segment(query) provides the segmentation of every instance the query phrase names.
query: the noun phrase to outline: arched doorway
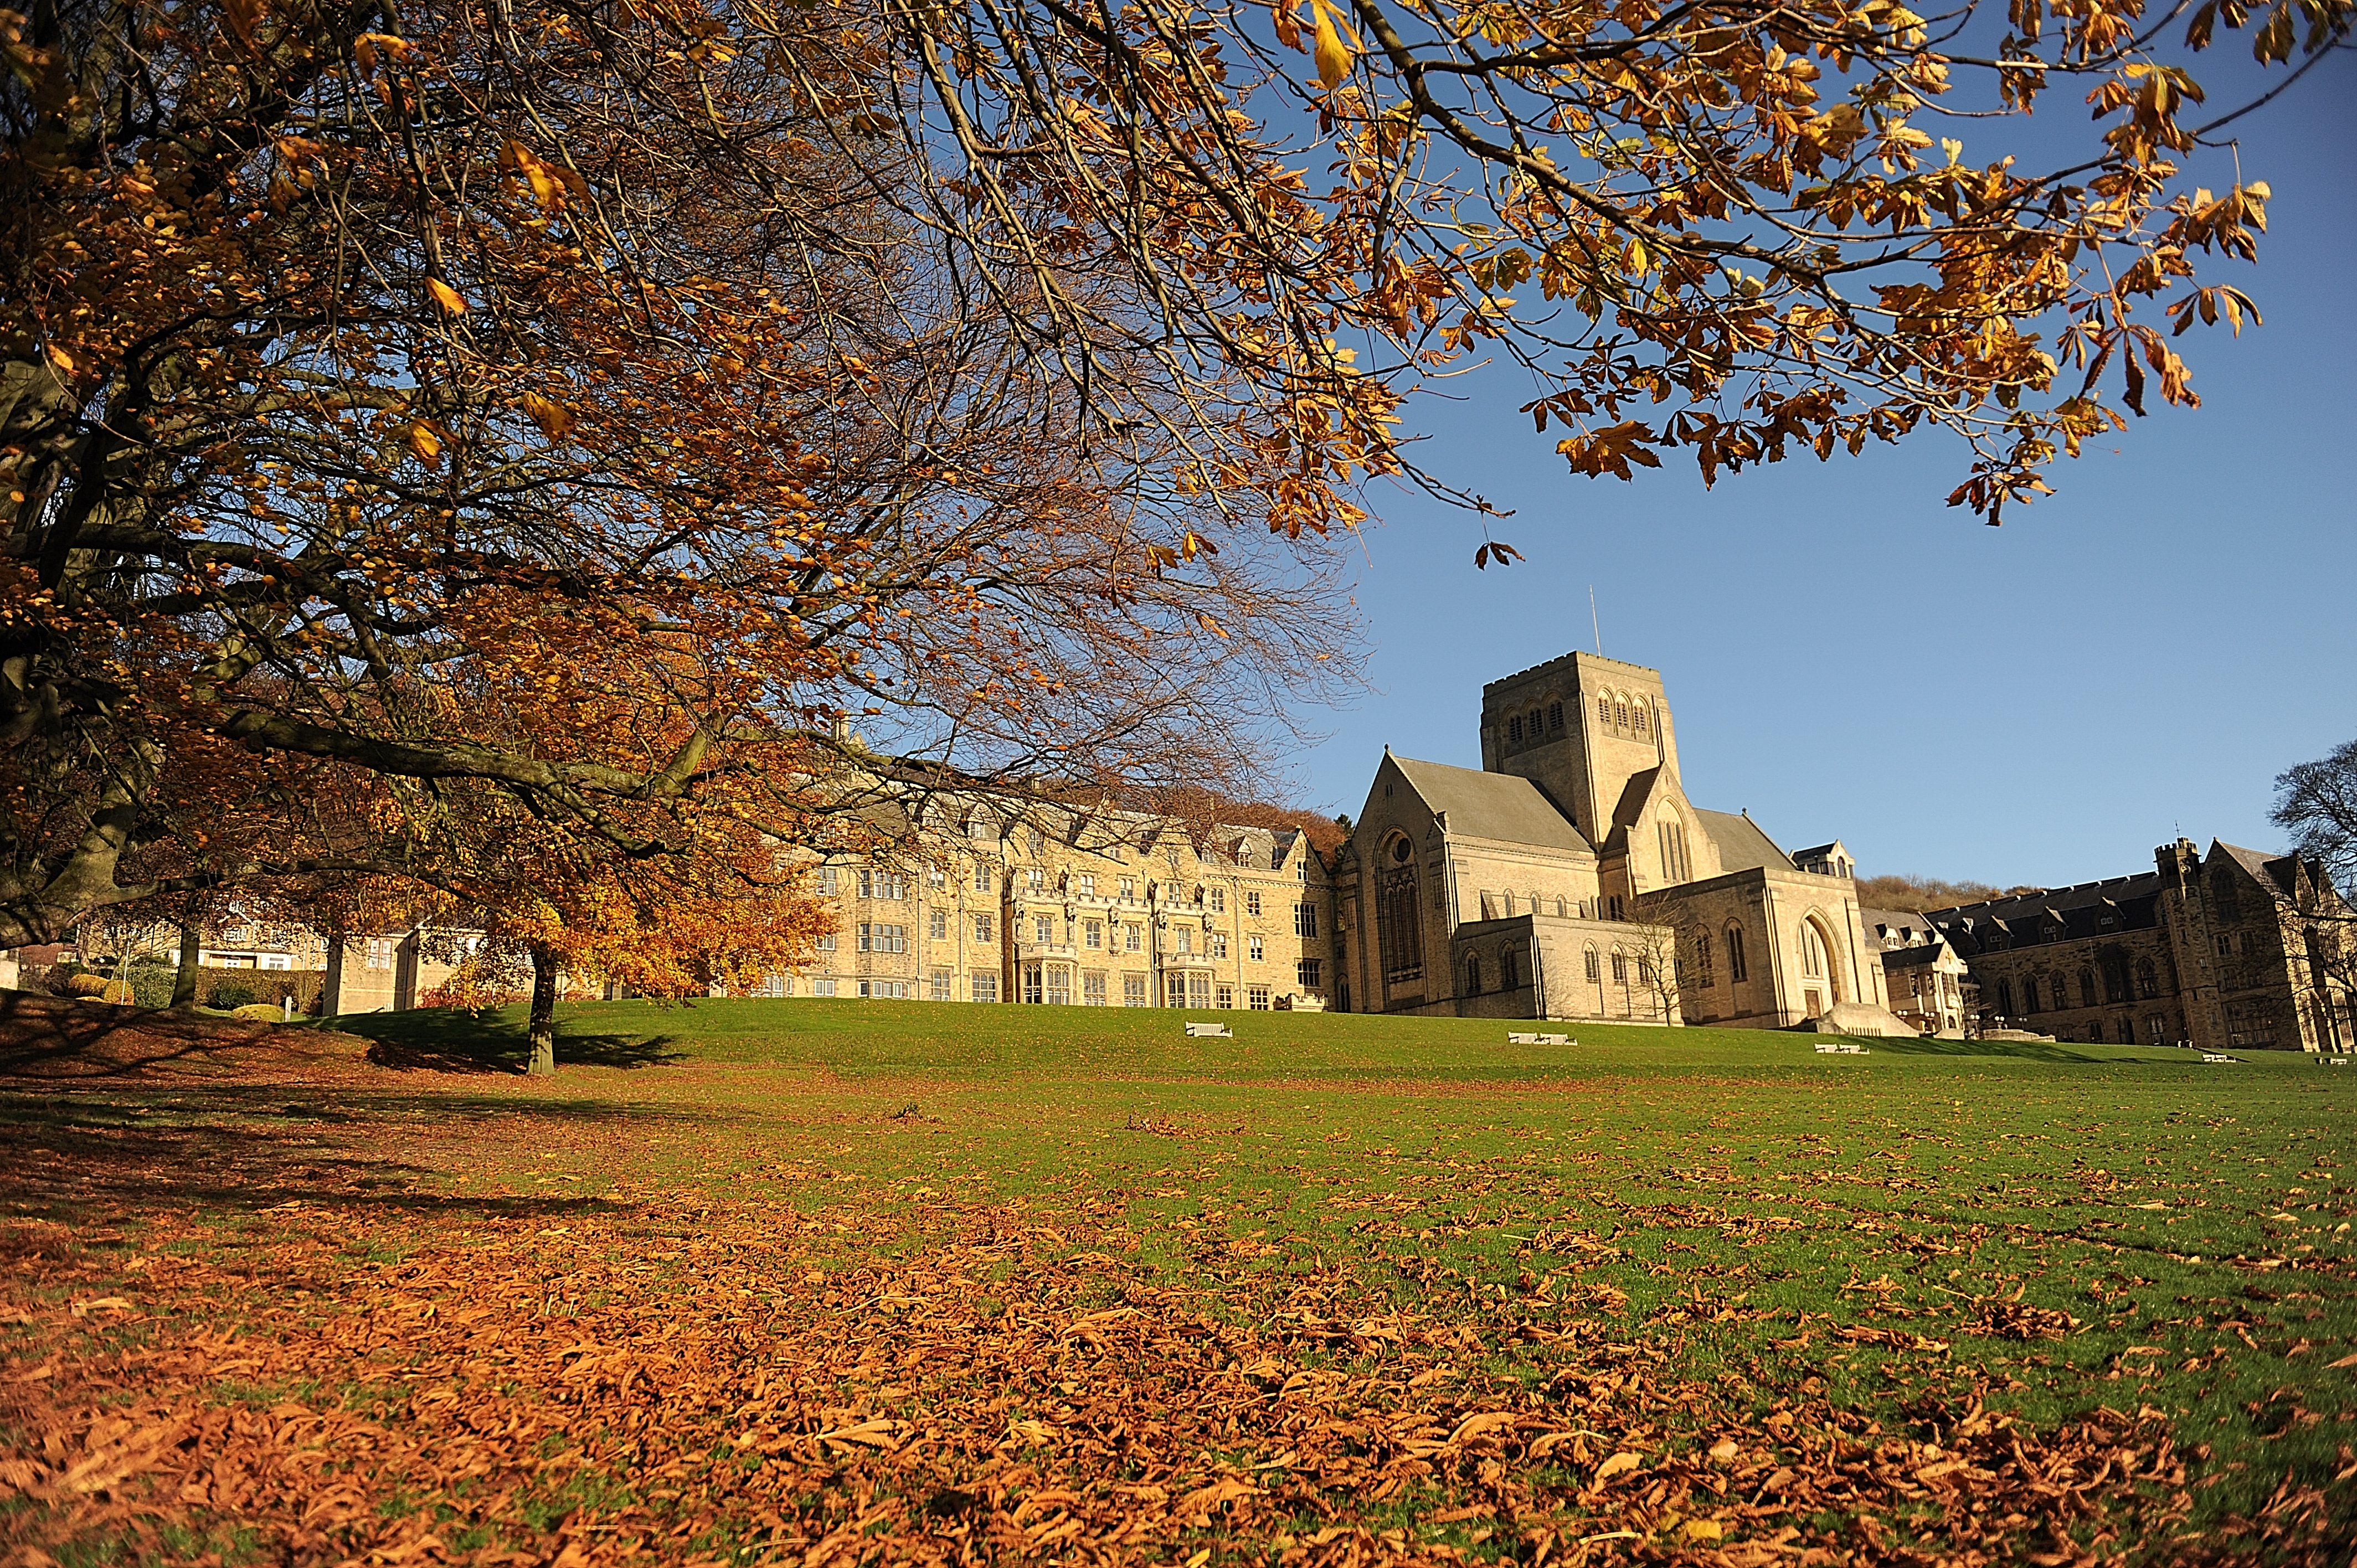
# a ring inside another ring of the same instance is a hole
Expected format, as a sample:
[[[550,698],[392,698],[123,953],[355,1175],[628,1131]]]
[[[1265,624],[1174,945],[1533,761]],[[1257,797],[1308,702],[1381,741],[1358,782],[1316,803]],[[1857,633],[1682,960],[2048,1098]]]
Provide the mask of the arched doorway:
[[[1800,932],[1803,1016],[1823,1016],[1829,1006],[1840,1004],[1844,993],[1836,949],[1825,926],[1813,914],[1803,918]]]

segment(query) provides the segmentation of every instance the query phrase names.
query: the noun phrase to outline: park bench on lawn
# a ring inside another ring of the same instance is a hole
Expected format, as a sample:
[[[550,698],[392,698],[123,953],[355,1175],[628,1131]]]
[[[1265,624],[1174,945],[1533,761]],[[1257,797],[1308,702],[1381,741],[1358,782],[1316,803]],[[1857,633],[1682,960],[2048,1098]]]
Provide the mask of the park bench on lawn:
[[[1813,1048],[1816,1054],[1868,1054],[1864,1047],[1853,1043],[1837,1042],[1816,1044]]]
[[[1573,1043],[1566,1034],[1521,1031],[1510,1031],[1507,1037],[1510,1044],[1525,1045],[1563,1046]]]
[[[2201,1059],[2205,1063],[2235,1064],[2239,1059],[2227,1054],[2212,1052],[2203,1052]]]
[[[1233,1038],[1232,1030],[1225,1026],[1210,1022],[1189,1022],[1184,1026],[1188,1037],[1214,1037]]]

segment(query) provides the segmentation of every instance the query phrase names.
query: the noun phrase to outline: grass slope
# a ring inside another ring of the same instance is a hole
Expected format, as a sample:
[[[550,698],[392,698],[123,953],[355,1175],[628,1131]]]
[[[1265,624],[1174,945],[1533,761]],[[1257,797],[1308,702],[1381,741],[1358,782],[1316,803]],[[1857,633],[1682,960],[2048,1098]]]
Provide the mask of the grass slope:
[[[909,1557],[1071,1552],[1160,1508],[1168,1517],[1107,1560],[1425,1561],[1555,1555],[1734,1553],[1729,1561],[2262,1557],[2306,1562],[2351,1539],[2357,1426],[2357,1187],[2348,1168],[2357,1070],[2260,1052],[2230,1066],[2141,1047],[1870,1041],[1866,1057],[1817,1057],[1807,1036],[1580,1026],[1566,1047],[1509,1046],[1498,1022],[1226,1012],[1235,1039],[1188,1040],[1170,1012],[815,1001],[587,1004],[565,1009],[553,1086],[479,1074],[522,1059],[520,1019],[426,1012],[335,1019],[398,1069],[253,1095],[231,1080],[5,1100],[26,1223],[116,1228],[120,1247],[58,1243],[43,1302],[138,1295],[136,1257],[278,1257],[307,1282],[303,1322],[371,1320],[395,1275],[404,1300],[538,1293],[530,1318],[654,1314],[740,1336],[716,1281],[768,1312],[771,1340],[833,1366],[828,1421],[937,1422],[933,1444],[822,1443],[763,1515],[712,1478],[731,1435],[657,1487],[626,1377],[594,1437],[557,1416],[579,1358],[511,1388],[596,1504],[538,1502],[534,1520],[637,1520],[635,1541],[700,1498],[679,1536],[717,1558],[837,1556],[864,1507]],[[382,1463],[353,1482],[382,1534],[390,1493],[434,1498],[417,1518],[482,1552],[515,1547],[525,1515],[430,1473],[426,1444],[396,1480]],[[1079,1431],[1097,1398],[1167,1414],[1159,1455],[1029,1456],[1021,1434]],[[129,1355],[171,1337],[152,1319],[28,1315],[21,1357]],[[1104,1314],[1197,1322],[1230,1350],[1181,1377],[1167,1348],[1098,1342]],[[434,1424],[379,1371],[350,1379],[338,1407],[382,1434]],[[221,1325],[286,1346],[289,1321],[228,1276],[205,1275]],[[131,1504],[101,1520],[38,1513],[49,1545],[156,1540]],[[716,1434],[761,1404],[735,1381],[767,1348],[714,1361]],[[479,1365],[436,1322],[395,1335],[414,1367]],[[1337,1382],[1327,1425],[1283,1425],[1308,1377]],[[221,1521],[199,1509],[170,1527],[219,1548]],[[1040,1321],[1062,1326],[1030,1360],[1006,1348]],[[196,1379],[172,1408],[219,1407],[223,1387]],[[1088,1376],[1067,1376],[1073,1333],[1093,1348]]]

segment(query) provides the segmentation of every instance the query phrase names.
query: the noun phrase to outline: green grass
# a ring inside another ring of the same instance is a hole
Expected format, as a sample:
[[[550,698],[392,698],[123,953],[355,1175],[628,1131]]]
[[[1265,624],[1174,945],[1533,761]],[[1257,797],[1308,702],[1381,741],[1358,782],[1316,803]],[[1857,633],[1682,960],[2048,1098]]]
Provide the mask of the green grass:
[[[2088,1045],[1868,1040],[1866,1057],[1818,1057],[1807,1035],[1567,1025],[1573,1046],[1511,1047],[1495,1021],[791,1000],[587,1004],[564,1011],[559,1058],[651,1065],[561,1072],[554,1091],[681,1117],[657,1137],[535,1159],[536,1179],[587,1196],[623,1177],[691,1178],[741,1191],[748,1182],[810,1203],[812,1169],[911,1215],[937,1197],[1113,1205],[1150,1262],[1185,1272],[1218,1245],[1255,1256],[1346,1259],[1406,1305],[1426,1293],[1478,1302],[1551,1275],[1674,1337],[1690,1369],[1743,1376],[1768,1366],[1871,1409],[1904,1391],[1898,1356],[1805,1324],[1894,1327],[1952,1345],[1948,1361],[1985,1380],[1996,1402],[2046,1422],[2098,1406],[2160,1408],[2215,1455],[2224,1494],[2246,1505],[2286,1470],[2329,1476],[2357,1434],[2357,1369],[2327,1368],[2357,1346],[2351,1127],[2357,1124],[2357,1071],[2278,1052],[2215,1066],[2185,1050]],[[338,1021],[382,1039],[446,1052],[462,1036],[487,1058],[520,1051],[521,1019],[406,1014]],[[2056,1341],[1969,1333],[1984,1299],[2015,1296],[2080,1322]],[[1180,1020],[1210,1016],[1233,1026],[1233,1040],[1183,1038]]]
[[[2215,1075],[2190,1052],[2149,1047],[1931,1040],[1865,1041],[1871,1057],[1823,1063],[1810,1048],[1816,1036],[1759,1031],[1312,1014],[1002,1006],[912,1002],[794,999],[606,1002],[567,1004],[560,1012],[560,1060],[616,1067],[670,1059],[823,1069],[848,1079],[905,1073],[952,1079],[1114,1076],[1156,1079],[1361,1078],[1396,1075],[1437,1081],[1593,1078],[1598,1071],[1686,1075],[1713,1069],[1884,1070],[1933,1058],[2001,1069],[2011,1064],[2133,1065]],[[419,1053],[451,1054],[490,1064],[520,1065],[524,1050],[521,1008],[474,1014],[447,1010],[347,1015],[320,1022]],[[1509,1030],[1567,1032],[1579,1043],[1561,1047],[1507,1045]],[[1180,1021],[1214,1021],[1232,1027],[1236,1038],[1183,1039]],[[2254,1052],[2248,1065],[2318,1071],[2314,1059]]]
[[[1926,1393],[1971,1394],[2042,1425],[2103,1408],[2163,1412],[2196,1465],[2196,1521],[2254,1513],[2287,1475],[2347,1499],[2357,1420],[2357,1350],[2356,1070],[2267,1052],[2213,1066],[2185,1051],[2087,1045],[1867,1041],[1866,1057],[1817,1057],[1806,1035],[1559,1025],[1576,1045],[1511,1047],[1503,1022],[792,1000],[588,1004],[564,1008],[554,1082],[462,1076],[448,1069],[521,1063],[519,1014],[397,1013],[328,1020],[418,1069],[381,1080],[147,1106],[145,1122],[229,1134],[243,1119],[307,1128],[336,1158],[380,1158],[420,1191],[522,1194],[551,1213],[651,1188],[684,1200],[649,1224],[693,1227],[695,1201],[778,1200],[808,1216],[895,1216],[885,1248],[913,1254],[943,1231],[945,1208],[996,1203],[1082,1215],[1139,1266],[1174,1282],[1336,1265],[1407,1311],[1477,1316],[1549,1298],[1664,1348],[1673,1369],[1757,1411],[1803,1389],[1899,1425]],[[1541,1349],[1501,1337],[1483,1350],[1491,1369],[1537,1382],[1547,1371]],[[2051,1339],[1991,1331],[2024,1307],[2063,1315]],[[45,1129],[62,1112],[38,1099],[0,1106],[5,1124]],[[224,1206],[224,1235],[264,1226],[260,1198]],[[877,1245],[872,1223],[840,1227],[841,1263]],[[1182,1017],[1231,1024],[1234,1039],[1183,1038]],[[518,1310],[557,1318],[579,1308],[558,1294]],[[84,1101],[70,1114],[102,1133],[113,1113]]]

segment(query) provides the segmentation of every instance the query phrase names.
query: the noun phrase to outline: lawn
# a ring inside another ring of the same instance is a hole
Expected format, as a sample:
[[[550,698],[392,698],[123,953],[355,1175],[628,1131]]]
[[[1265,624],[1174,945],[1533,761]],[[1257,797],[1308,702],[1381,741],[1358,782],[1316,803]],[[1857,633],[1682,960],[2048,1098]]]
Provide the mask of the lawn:
[[[816,1001],[587,1004],[565,1011],[556,1079],[522,1080],[518,1020],[436,1011],[334,1021],[372,1043],[282,1030],[272,1046],[89,1078],[0,1080],[0,1250],[15,1280],[0,1307],[0,1541],[25,1562],[621,1561],[1270,1563],[2346,1561],[2357,1523],[2357,1183],[2349,1167],[2357,1069],[2260,1052],[2232,1065],[2138,1047],[1870,1042],[1864,1057],[1818,1057],[1808,1036],[1582,1026],[1566,1047],[1509,1046],[1501,1023],[1221,1013],[1234,1039],[1187,1040],[1172,1013]]]

